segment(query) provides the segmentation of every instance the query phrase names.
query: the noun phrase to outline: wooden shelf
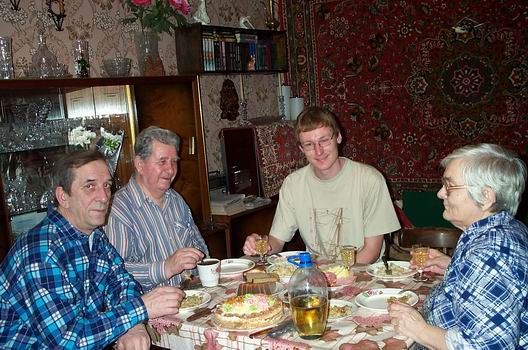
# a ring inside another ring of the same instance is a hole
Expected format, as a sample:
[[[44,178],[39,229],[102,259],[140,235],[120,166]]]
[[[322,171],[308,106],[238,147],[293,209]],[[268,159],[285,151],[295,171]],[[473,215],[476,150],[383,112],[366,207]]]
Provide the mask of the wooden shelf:
[[[190,26],[178,28],[175,34],[178,69],[180,73],[187,74],[219,73],[223,74],[232,73],[265,73],[288,72],[287,36],[285,31],[277,31],[235,28],[195,24]]]

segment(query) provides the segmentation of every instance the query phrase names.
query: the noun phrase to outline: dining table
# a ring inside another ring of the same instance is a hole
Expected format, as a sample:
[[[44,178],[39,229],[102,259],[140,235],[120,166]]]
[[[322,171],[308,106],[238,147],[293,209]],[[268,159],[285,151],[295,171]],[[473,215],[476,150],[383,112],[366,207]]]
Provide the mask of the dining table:
[[[169,349],[188,350],[203,349],[213,350],[236,349],[319,349],[323,350],[328,349],[408,349],[413,343],[412,339],[398,334],[392,326],[387,310],[374,307],[366,307],[355,300],[364,301],[379,291],[396,290],[409,291],[414,297],[414,307],[420,310],[426,297],[433,286],[441,280],[441,276],[428,275],[429,279],[422,282],[414,281],[413,276],[408,274],[401,278],[394,276],[385,276],[372,273],[372,266],[357,264],[352,267],[353,277],[350,282],[340,286],[331,288],[329,292],[330,306],[335,301],[355,305],[351,315],[328,321],[324,334],[319,339],[307,340],[300,338],[293,327],[288,327],[278,337],[269,327],[255,330],[238,330],[222,329],[214,324],[212,318],[215,306],[221,303],[228,298],[237,295],[239,285],[244,283],[244,276],[248,271],[261,270],[266,268],[248,263],[248,268],[238,273],[221,274],[218,286],[204,288],[196,277],[185,289],[191,291],[205,291],[211,298],[204,307],[170,316],[148,320],[147,329],[154,345]],[[283,299],[286,320],[291,317],[286,293],[287,283],[278,285],[278,295]],[[242,261],[239,259],[225,259],[220,263],[228,265],[230,260]]]

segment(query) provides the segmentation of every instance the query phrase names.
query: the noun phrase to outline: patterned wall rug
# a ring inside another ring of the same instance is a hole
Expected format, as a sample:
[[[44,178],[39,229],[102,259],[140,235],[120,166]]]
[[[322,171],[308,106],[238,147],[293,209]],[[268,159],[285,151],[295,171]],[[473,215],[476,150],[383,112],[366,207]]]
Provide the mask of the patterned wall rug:
[[[441,174],[438,164],[443,156],[461,145],[483,142],[498,143],[514,150],[526,157],[528,146],[527,94],[528,90],[528,7],[525,1],[490,0],[476,1],[386,1],[348,0],[334,1],[312,0],[284,1],[283,9],[287,16],[291,57],[291,79],[296,91],[312,104],[326,106],[336,113],[343,129],[346,142],[343,152],[345,156],[374,165],[386,175],[397,195],[403,189],[438,189],[438,178]]]
[[[278,194],[284,178],[292,172],[306,164],[304,157],[298,147],[292,123],[284,122],[277,122],[266,125],[255,126],[255,131],[257,143],[260,174],[262,181],[261,186],[263,191],[264,197],[271,197]]]

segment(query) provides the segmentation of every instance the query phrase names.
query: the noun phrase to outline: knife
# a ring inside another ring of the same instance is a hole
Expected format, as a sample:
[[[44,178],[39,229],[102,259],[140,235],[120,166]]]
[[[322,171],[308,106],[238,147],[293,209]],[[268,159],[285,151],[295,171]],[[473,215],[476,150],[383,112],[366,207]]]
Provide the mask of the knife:
[[[199,319],[206,316],[210,315],[213,311],[215,307],[216,306],[211,306],[213,307],[208,307],[196,310],[194,314],[188,317],[187,317],[186,321],[191,322]]]
[[[253,338],[261,336],[269,336],[274,338],[278,337],[283,334],[292,329],[293,325],[292,319],[288,318],[277,325],[275,326],[268,327],[260,330],[256,332],[250,333],[248,337]]]

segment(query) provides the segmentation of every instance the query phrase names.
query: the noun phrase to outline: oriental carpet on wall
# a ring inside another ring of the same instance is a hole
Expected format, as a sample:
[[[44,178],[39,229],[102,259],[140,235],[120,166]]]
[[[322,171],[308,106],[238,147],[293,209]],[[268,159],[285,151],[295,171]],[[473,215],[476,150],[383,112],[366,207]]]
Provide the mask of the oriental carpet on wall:
[[[306,104],[326,106],[336,114],[344,132],[345,144],[342,150],[343,155],[373,165],[385,174],[397,196],[404,189],[433,189],[439,187],[438,179],[441,174],[439,162],[447,153],[463,145],[484,142],[497,143],[514,150],[526,159],[528,139],[527,95],[528,91],[528,4],[524,1],[493,0],[471,1],[426,0],[422,1],[314,0],[291,0],[283,2],[283,12],[288,26],[290,58],[290,79],[296,93],[305,98]]]

